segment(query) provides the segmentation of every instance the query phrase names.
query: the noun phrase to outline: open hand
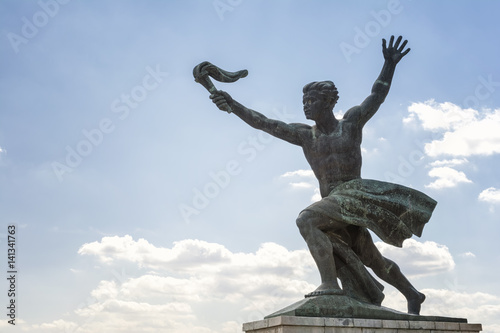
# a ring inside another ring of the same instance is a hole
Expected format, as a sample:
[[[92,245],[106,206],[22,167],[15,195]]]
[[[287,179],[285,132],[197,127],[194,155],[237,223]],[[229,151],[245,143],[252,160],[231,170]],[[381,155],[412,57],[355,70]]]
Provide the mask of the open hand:
[[[383,53],[385,60],[390,61],[396,64],[410,51],[410,47],[403,52],[404,49],[408,41],[404,40],[402,44],[400,45],[402,39],[402,35],[398,37],[394,44],[394,36],[391,36],[388,47],[386,47],[386,40],[382,39]]]
[[[233,103],[233,99],[227,92],[219,90],[210,95],[210,97],[220,110],[228,112],[232,111],[231,110],[230,105],[234,104]]]

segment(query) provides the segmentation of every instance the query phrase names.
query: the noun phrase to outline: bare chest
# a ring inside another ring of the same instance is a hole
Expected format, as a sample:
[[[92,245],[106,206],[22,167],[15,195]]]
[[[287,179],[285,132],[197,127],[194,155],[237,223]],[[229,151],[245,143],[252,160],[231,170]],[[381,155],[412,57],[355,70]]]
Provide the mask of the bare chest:
[[[348,180],[360,177],[361,159],[361,132],[349,124],[344,124],[340,123],[341,127],[329,134],[322,133],[316,130],[311,132],[311,137],[303,147],[305,156],[320,183],[320,186],[324,187],[322,194],[329,192],[331,185],[336,182]]]
[[[334,132],[327,134],[323,133],[315,127],[312,128],[310,140],[303,147],[306,155],[316,156],[319,158],[325,158],[352,153],[360,149],[361,139],[361,131],[359,131],[350,124],[341,121]]]

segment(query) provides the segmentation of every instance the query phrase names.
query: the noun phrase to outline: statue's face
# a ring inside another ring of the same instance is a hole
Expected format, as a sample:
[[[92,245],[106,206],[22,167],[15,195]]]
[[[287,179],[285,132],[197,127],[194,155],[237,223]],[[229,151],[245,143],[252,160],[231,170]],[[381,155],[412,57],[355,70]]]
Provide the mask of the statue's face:
[[[303,101],[304,113],[307,119],[316,120],[320,117],[322,113],[328,111],[328,104],[323,96],[318,93],[314,91],[310,91],[305,93],[303,97]]]

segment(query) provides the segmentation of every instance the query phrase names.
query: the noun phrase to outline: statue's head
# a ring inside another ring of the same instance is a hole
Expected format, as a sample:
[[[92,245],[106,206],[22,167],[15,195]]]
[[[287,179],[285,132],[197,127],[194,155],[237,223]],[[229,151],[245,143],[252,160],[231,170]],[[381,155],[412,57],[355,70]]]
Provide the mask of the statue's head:
[[[319,113],[324,112],[332,112],[333,108],[337,102],[338,98],[338,91],[336,87],[332,81],[321,81],[317,82],[312,82],[304,86],[303,91],[304,95],[303,98],[304,112],[307,119],[316,120]]]

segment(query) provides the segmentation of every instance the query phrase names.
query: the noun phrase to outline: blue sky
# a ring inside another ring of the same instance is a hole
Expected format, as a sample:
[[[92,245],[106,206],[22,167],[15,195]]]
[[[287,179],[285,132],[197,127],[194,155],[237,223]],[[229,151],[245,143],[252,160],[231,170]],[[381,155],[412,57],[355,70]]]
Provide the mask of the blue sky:
[[[333,80],[341,95],[335,111],[338,116],[367,97],[383,63],[380,40],[394,34],[408,39],[411,52],[399,63],[388,98],[364,129],[362,177],[396,182],[423,191],[439,203],[421,238],[406,241],[403,250],[377,243],[384,255],[397,261],[416,287],[428,295],[421,314],[463,317],[483,324],[484,332],[500,332],[500,302],[498,238],[500,231],[500,77],[497,15],[500,5],[494,1],[200,1],[5,1],[0,2],[0,53],[0,246],[6,248],[8,225],[16,225],[18,283],[16,327],[0,320],[2,331],[73,332],[153,332],[239,332],[243,322],[257,320],[300,299],[319,283],[318,273],[294,222],[299,212],[317,198],[317,184],[299,148],[257,132],[232,115],[221,112],[210,102],[207,91],[193,80],[192,67],[205,60],[231,71],[248,69],[248,76],[234,83],[214,83],[244,105],[286,122],[307,122],[302,111],[302,86],[314,80]],[[384,305],[405,311],[403,297],[388,286]],[[3,281],[0,304],[9,304],[7,281]],[[1,265],[7,275],[7,258]]]

